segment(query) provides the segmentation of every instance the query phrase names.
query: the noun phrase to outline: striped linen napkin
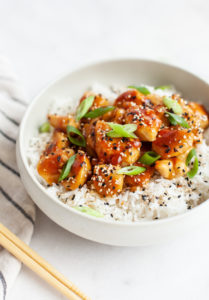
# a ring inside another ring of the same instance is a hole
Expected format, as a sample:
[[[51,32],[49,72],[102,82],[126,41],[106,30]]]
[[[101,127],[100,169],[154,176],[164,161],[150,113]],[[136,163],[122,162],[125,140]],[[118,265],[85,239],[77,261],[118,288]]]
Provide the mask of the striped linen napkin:
[[[12,71],[10,63],[4,58],[0,57],[0,221],[21,239],[25,242],[29,244],[33,232],[35,216],[35,207],[31,200],[27,194],[21,181],[19,173],[17,168],[15,152],[16,140],[18,133],[18,128],[26,106],[23,93]],[[4,300],[8,290],[11,286],[19,272],[21,265],[16,259],[0,246],[0,300]]]

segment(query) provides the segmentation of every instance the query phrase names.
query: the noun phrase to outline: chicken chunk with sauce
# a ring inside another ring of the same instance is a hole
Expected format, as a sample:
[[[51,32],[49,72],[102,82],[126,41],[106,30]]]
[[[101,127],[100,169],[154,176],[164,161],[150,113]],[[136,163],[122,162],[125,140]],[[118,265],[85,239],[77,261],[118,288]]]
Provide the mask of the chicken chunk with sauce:
[[[68,140],[66,136],[63,132],[55,131],[52,137],[52,140],[48,143],[46,148],[42,155],[41,155],[40,159],[38,163],[37,170],[40,176],[42,176],[48,184],[57,183],[61,172],[64,165],[70,157],[74,154],[74,150],[70,149],[69,146]]]
[[[101,119],[106,120],[104,121],[112,122],[120,124],[124,124],[125,122],[125,118],[124,120],[125,114],[125,109],[116,107],[114,110],[107,113],[102,116]]]
[[[78,124],[75,120],[71,115],[63,116],[59,116],[55,114],[52,114],[48,115],[48,120],[51,126],[52,126],[56,129],[61,130],[65,132],[68,125],[78,128]]]
[[[94,157],[95,155],[96,157],[95,144],[95,127],[97,123],[97,120],[94,119],[89,122],[84,124],[84,126],[82,132],[86,140],[86,149],[88,154]]]
[[[178,156],[182,154],[192,147],[194,139],[194,135],[191,130],[192,129],[187,129],[172,127],[168,129],[164,129],[160,130],[158,135],[155,141],[153,141],[152,145],[152,149],[157,153],[164,159],[165,157],[165,159]]]
[[[87,180],[89,175],[90,175],[91,169],[91,164],[89,159],[84,151],[79,150],[76,155],[76,157],[69,174],[67,178],[61,181],[61,183],[65,188],[67,190],[74,190],[83,186]]]
[[[129,108],[126,113],[125,117],[125,121],[127,124],[132,123],[137,125],[137,129],[134,133],[139,137],[141,141],[153,141],[155,140],[162,123],[160,119],[153,110],[154,109],[146,108]]]
[[[104,197],[108,196],[112,196],[121,192],[123,188],[124,177],[125,176],[121,174],[117,174],[117,172],[120,168],[118,166],[114,166],[110,164],[103,164],[101,165],[96,165],[94,168],[93,176],[92,177],[92,184],[97,193]]]
[[[87,93],[86,91],[80,100],[80,103],[88,97],[90,96],[94,96],[94,100],[92,106],[91,105],[91,110],[92,110],[96,109],[100,107],[109,105],[109,101],[104,97],[100,94],[95,94],[95,93],[91,91],[87,91]]]
[[[132,188],[133,191],[137,186],[141,187],[146,186],[146,185],[150,180],[154,172],[154,167],[150,166],[144,165],[138,162],[138,163],[133,164],[136,166],[145,167],[146,170],[143,172],[137,175],[126,175],[124,181],[126,185]]]
[[[105,163],[109,163],[115,165],[123,165],[121,166],[129,165],[135,163],[138,159],[140,155],[140,151],[141,143],[139,139],[129,138],[113,138],[106,136],[107,132],[111,130],[110,126],[106,122],[98,120],[96,124],[95,129],[95,150],[99,160]]]
[[[127,91],[118,96],[114,103],[114,106],[121,108],[127,109],[131,107],[138,106],[140,105],[145,101],[146,97],[138,91],[136,90],[131,90]]]
[[[188,167],[186,166],[185,162],[180,159],[178,158],[180,157],[175,157],[170,159],[158,160],[155,164],[155,169],[159,172],[161,176],[167,179],[171,179],[182,176],[185,176],[188,171]]]

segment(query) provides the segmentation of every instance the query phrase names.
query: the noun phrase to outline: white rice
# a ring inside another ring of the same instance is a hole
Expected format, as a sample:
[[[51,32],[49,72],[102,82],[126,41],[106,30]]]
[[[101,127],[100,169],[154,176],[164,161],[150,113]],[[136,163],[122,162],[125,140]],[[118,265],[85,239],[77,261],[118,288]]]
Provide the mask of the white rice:
[[[95,192],[88,190],[85,184],[82,188],[72,191],[67,191],[60,185],[53,184],[49,187],[42,177],[37,173],[37,164],[41,154],[50,138],[52,133],[46,133],[38,134],[37,132],[37,136],[31,138],[27,151],[28,161],[32,172],[40,183],[45,187],[50,195],[57,198],[61,201],[72,207],[81,205],[90,207],[98,211],[103,214],[105,219],[118,221],[131,222],[135,222],[145,220],[165,218],[183,213],[204,201],[207,200],[209,191],[209,147],[204,140],[202,144],[198,145],[197,152],[199,163],[199,167],[198,174],[191,180],[185,177],[181,177],[171,180],[166,180],[155,175],[144,189],[139,189],[133,192],[127,190],[123,192],[118,196],[102,198]],[[108,88],[98,84],[94,84],[91,89],[96,93],[100,93],[111,101],[115,100],[116,96],[128,88],[114,87]],[[61,107],[57,106],[59,101],[55,101],[49,109],[50,113],[56,113],[61,114],[72,113],[72,107],[67,104]],[[172,95],[175,91],[174,87],[170,91],[154,90],[153,87],[147,86],[151,92],[161,95]]]

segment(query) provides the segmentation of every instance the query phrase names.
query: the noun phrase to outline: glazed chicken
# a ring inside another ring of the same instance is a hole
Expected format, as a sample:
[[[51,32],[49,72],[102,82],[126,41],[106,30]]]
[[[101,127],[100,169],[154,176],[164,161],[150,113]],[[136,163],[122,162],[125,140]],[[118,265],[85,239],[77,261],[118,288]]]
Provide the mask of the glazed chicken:
[[[66,189],[67,190],[74,190],[78,188],[83,186],[83,185],[87,180],[88,177],[91,173],[91,164],[89,159],[84,151],[78,150],[75,160],[69,174],[68,174],[67,178],[61,181],[61,183]]]
[[[139,159],[140,153],[141,142],[138,138],[134,139],[124,137],[119,139],[120,138],[114,138],[106,136],[107,132],[111,129],[109,125],[105,122],[101,120],[96,122],[95,131],[95,150],[99,160],[105,163],[124,166],[133,164]]]
[[[117,175],[117,170],[121,169],[117,166],[114,166],[110,164],[103,164],[101,165],[96,165],[94,168],[94,172],[92,178],[92,182],[93,186],[97,192],[99,194],[104,197],[107,196],[111,196],[113,195],[121,192],[123,188],[124,179],[124,175],[118,174]]]
[[[138,162],[133,165],[138,166],[140,166],[146,168],[146,170],[138,175],[127,176],[126,174],[125,178],[125,182],[127,186],[131,187],[132,191],[133,190],[139,186],[141,187],[146,186],[146,185],[150,180],[150,179],[154,173],[154,167],[150,166],[143,165],[142,163]]]
[[[145,101],[146,97],[142,94],[136,90],[130,90],[123,93],[116,99],[114,104],[115,106],[120,108],[127,109],[131,107],[140,106]]]
[[[202,142],[203,130],[208,127],[209,121],[207,112],[203,106],[194,102],[188,102],[179,96],[174,94],[165,101],[165,97],[149,93],[144,94],[136,88],[132,88],[119,95],[112,104],[102,95],[87,91],[81,98],[75,115],[68,114],[61,116],[54,114],[48,115],[49,124],[54,128],[51,138],[41,156],[37,166],[38,173],[49,185],[56,184],[61,184],[63,188],[70,191],[80,188],[85,184],[88,188],[97,193],[102,197],[110,197],[118,194],[127,189],[134,191],[138,188],[145,188],[154,175],[163,177],[169,180],[181,176],[186,176],[191,168],[188,164],[188,158],[191,152],[195,153],[195,148],[197,144]]]
[[[156,139],[152,144],[152,149],[162,157],[160,158],[166,158],[175,157],[180,155],[192,147],[194,140],[194,135],[190,129],[186,129],[180,128],[171,127],[169,128],[160,130]]]
[[[53,114],[55,115],[48,115],[48,120],[51,126],[52,126],[56,129],[61,130],[65,132],[68,125],[69,125],[73,126],[77,128],[78,127],[78,123],[75,120],[71,115],[65,116],[60,116]]]
[[[156,162],[155,167],[157,171],[161,174],[161,176],[167,179],[170,179],[181,176],[184,176],[188,170],[188,169],[185,163],[185,160],[182,160],[177,157],[174,157],[174,158],[159,160]]]
[[[141,141],[148,141],[150,142],[155,141],[156,137],[161,126],[162,122],[158,116],[156,114],[153,109],[147,108],[143,108],[137,107],[139,108],[129,108],[126,113],[125,118],[125,123],[129,124],[130,123],[136,124],[137,128],[135,132],[138,137],[139,137]]]
[[[101,107],[109,105],[109,101],[100,94],[96,95],[96,94],[90,91],[89,91],[85,93],[84,94],[81,98],[80,101],[80,103],[84,101],[87,97],[92,96],[94,96],[94,100],[92,105],[91,108],[93,110],[98,108]]]
[[[62,132],[55,130],[52,137],[51,141],[47,144],[47,146],[45,150],[41,156],[37,167],[38,172],[45,180],[48,184],[57,183],[62,169],[64,165],[70,157],[74,154],[74,150],[69,148],[69,143],[66,135]]]

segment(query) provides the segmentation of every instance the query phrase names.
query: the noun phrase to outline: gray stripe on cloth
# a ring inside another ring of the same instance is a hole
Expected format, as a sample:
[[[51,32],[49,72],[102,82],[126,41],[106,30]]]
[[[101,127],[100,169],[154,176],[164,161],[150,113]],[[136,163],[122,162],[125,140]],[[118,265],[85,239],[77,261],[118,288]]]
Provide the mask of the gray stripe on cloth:
[[[21,104],[22,105],[26,106],[27,104],[23,101],[20,99],[13,97],[11,97],[12,100]]]
[[[5,163],[0,159],[0,164],[6,168],[7,169],[11,171],[11,172],[19,177],[20,177],[20,176],[19,172],[18,172]]]
[[[8,140],[14,143],[15,144],[16,144],[16,140],[12,138],[5,133],[0,129],[0,133]]]
[[[15,120],[6,114],[4,111],[0,110],[1,114],[7,119],[17,126],[19,126],[19,123]]]
[[[30,215],[16,202],[4,191],[2,187],[0,187],[0,191],[5,198],[15,207],[16,207],[17,210],[22,213],[23,216],[24,214],[25,218],[27,218],[34,226],[34,221]]]

